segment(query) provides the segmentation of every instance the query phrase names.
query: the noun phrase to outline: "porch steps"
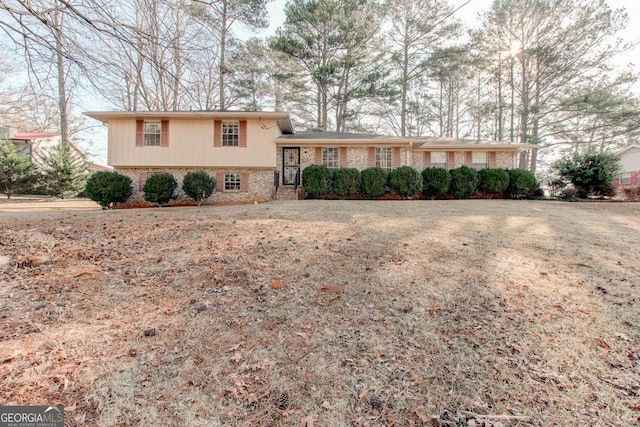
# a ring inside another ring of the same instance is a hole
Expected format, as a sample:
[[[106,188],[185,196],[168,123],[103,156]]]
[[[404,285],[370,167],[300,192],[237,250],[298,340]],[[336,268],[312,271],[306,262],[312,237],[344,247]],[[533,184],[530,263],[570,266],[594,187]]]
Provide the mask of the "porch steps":
[[[275,199],[278,200],[296,200],[295,186],[280,186],[277,191]],[[302,186],[298,186],[298,196],[297,200],[301,200],[304,199],[304,189]]]

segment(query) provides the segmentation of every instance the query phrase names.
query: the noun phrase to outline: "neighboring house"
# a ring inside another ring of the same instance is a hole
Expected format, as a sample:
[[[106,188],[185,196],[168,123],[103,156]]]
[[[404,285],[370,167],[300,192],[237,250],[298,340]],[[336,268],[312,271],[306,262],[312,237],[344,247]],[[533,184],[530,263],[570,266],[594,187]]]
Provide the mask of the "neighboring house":
[[[331,132],[312,132],[294,133],[288,112],[195,111],[190,112],[87,112],[86,115],[102,122],[108,126],[108,162],[115,170],[132,178],[135,184],[133,202],[142,202],[141,191],[149,174],[157,172],[171,172],[180,182],[185,173],[191,170],[204,170],[216,177],[216,192],[211,199],[217,201],[265,201],[277,198],[290,198],[300,181],[300,171],[310,164],[323,164],[330,168],[351,167],[360,169],[375,166],[388,170],[405,165],[411,166],[420,171],[426,167],[438,166],[450,169],[465,165],[478,169],[489,167],[516,168],[519,152],[533,148],[530,144],[438,138],[410,137],[397,137]],[[180,192],[178,202],[185,197]]]
[[[26,155],[28,155],[33,163],[37,166],[42,165],[42,161],[48,156],[49,152],[57,147],[61,141],[61,136],[59,133],[41,132],[18,132],[15,128],[5,127],[0,127],[0,139],[5,139],[13,142],[16,147]],[[71,143],[71,147],[85,160],[90,171],[100,171],[98,170],[112,171],[113,168],[88,161],[86,153],[78,146],[74,143]]]
[[[634,144],[626,147],[619,151],[617,154],[620,160],[621,168],[618,178],[614,183],[615,186],[635,185],[639,185],[640,165],[640,145]]]

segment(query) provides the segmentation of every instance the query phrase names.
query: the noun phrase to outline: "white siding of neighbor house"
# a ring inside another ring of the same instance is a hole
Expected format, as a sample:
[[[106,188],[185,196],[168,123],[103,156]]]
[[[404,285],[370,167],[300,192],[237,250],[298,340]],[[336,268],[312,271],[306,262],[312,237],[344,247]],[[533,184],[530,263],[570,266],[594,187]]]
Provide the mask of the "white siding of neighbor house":
[[[640,171],[640,148],[632,148],[625,152],[620,155],[621,171],[622,172]]]
[[[171,167],[269,167],[273,168],[276,163],[276,155],[275,140],[281,133],[275,120],[263,120],[261,125],[258,120],[247,120],[247,147],[214,147],[214,119],[169,120],[169,147],[154,146],[136,147],[136,121],[132,119],[114,119],[109,121],[108,164],[115,167],[130,166]]]

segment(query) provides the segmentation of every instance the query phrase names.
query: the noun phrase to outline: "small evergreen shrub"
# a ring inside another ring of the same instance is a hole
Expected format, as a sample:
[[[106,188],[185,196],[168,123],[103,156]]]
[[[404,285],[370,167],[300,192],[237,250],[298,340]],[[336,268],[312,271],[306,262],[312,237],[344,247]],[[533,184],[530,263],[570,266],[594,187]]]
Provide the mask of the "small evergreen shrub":
[[[404,198],[410,198],[422,192],[423,182],[422,176],[415,168],[408,166],[402,166],[391,171],[389,175],[389,186],[399,195]]]
[[[154,173],[148,176],[143,188],[143,196],[145,201],[158,204],[160,206],[167,203],[176,196],[174,194],[178,184],[176,180],[171,174],[162,172],[164,173]]]
[[[203,171],[197,171],[195,172],[189,172],[185,175],[183,180],[182,189],[186,195],[195,201],[199,206],[202,202],[202,200],[206,199],[212,195],[216,184],[215,178]]]
[[[451,180],[448,193],[459,199],[469,197],[476,190],[478,179],[476,170],[468,167],[469,166],[462,166],[458,168],[450,170]]]
[[[354,168],[343,168],[333,171],[333,189],[336,195],[342,197],[351,196],[357,194],[359,191],[361,183],[361,174],[359,170]]]
[[[423,170],[422,174],[423,180],[423,193],[427,196],[445,195],[448,191],[451,180],[451,176],[447,170],[443,168],[431,167]]]
[[[108,209],[114,203],[123,203],[127,201],[132,192],[132,181],[130,177],[115,172],[99,171],[92,174],[88,179],[84,191],[87,197],[96,202],[104,209]]]
[[[478,189],[483,192],[489,194],[498,194],[503,192],[507,189],[509,182],[509,175],[506,170],[497,168],[488,168],[478,171]]]
[[[367,198],[371,199],[383,196],[386,192],[387,177],[387,172],[379,167],[374,167],[363,170],[361,173],[361,193]]]
[[[305,191],[310,198],[321,198],[327,195],[331,192],[332,176],[331,170],[323,165],[310,165],[303,170],[302,175],[302,179]]]
[[[612,184],[620,168],[620,162],[617,156],[611,153],[586,153],[563,158],[554,163],[553,168],[562,178],[573,184],[578,191],[580,197],[586,197],[590,195],[601,196],[611,196],[614,191]]]
[[[530,195],[535,189],[539,187],[534,174],[528,170],[518,169],[508,169],[507,172],[509,176],[509,182],[506,191],[511,197],[517,197]]]

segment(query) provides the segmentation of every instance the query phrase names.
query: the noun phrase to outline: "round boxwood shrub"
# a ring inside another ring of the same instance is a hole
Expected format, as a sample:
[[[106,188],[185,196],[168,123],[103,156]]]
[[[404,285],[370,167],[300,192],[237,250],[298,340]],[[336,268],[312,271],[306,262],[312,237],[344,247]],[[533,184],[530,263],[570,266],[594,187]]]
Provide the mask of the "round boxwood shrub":
[[[143,187],[143,196],[145,201],[158,204],[160,206],[167,203],[174,198],[174,194],[178,184],[175,178],[171,174],[162,172],[163,173],[154,173],[149,175]]]
[[[215,188],[216,183],[215,178],[203,171],[193,171],[187,173],[184,177],[182,187],[182,189],[186,195],[192,199],[199,205],[201,204],[203,200],[211,196]]]
[[[476,189],[478,181],[476,170],[473,169],[466,166],[462,166],[458,168],[450,170],[451,180],[448,192],[458,199],[469,197]]]
[[[389,185],[397,194],[404,198],[411,198],[422,191],[423,183],[422,175],[415,169],[409,166],[402,166],[391,171],[389,175]]]
[[[423,170],[422,174],[423,180],[423,193],[427,196],[443,195],[447,194],[451,180],[451,176],[447,170],[443,168],[431,167]]]
[[[361,193],[368,198],[375,198],[383,196],[386,192],[386,187],[388,175],[386,171],[378,167],[373,167],[363,170],[361,173]]]
[[[305,191],[310,198],[320,198],[329,194],[331,190],[332,176],[331,171],[325,165],[310,165],[305,168],[302,173],[302,179]]]
[[[487,168],[479,171],[478,174],[479,181],[478,186],[479,190],[488,194],[498,194],[504,192],[508,186],[509,182],[509,175],[506,170],[497,168]]]
[[[92,174],[87,181],[84,191],[87,197],[96,202],[104,209],[108,209],[114,203],[125,203],[132,193],[132,181],[130,177],[115,172],[99,171]]]
[[[509,169],[507,172],[509,176],[509,183],[506,192],[512,197],[518,197],[530,194],[539,187],[534,174],[528,170],[518,169]]]
[[[342,168],[333,171],[333,189],[336,195],[342,197],[351,196],[357,194],[359,191],[361,183],[361,174],[359,170],[354,168]]]

